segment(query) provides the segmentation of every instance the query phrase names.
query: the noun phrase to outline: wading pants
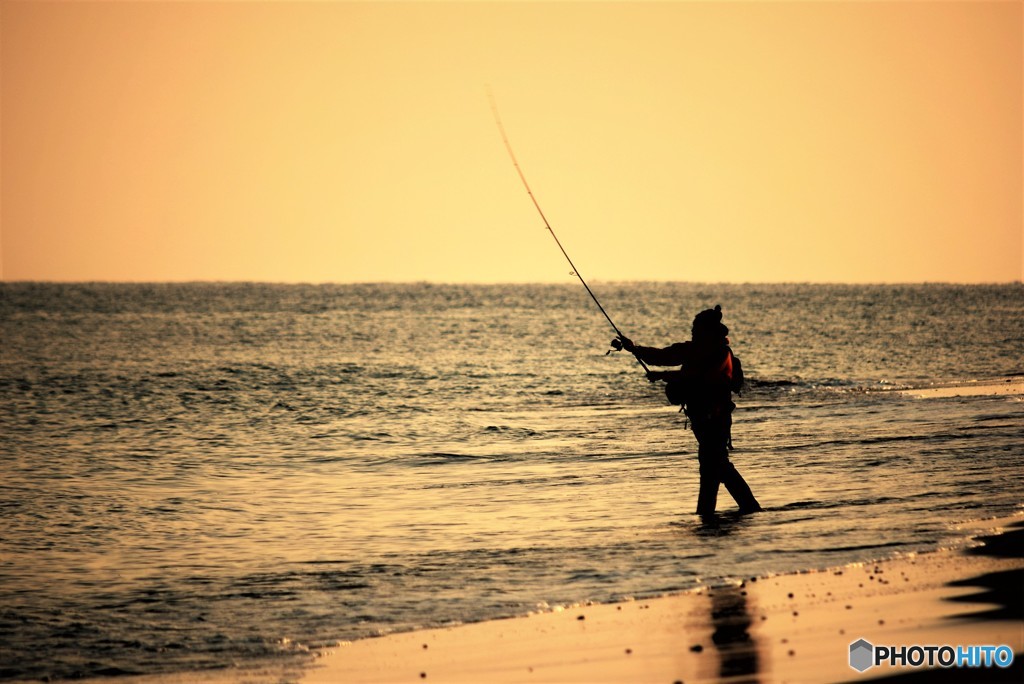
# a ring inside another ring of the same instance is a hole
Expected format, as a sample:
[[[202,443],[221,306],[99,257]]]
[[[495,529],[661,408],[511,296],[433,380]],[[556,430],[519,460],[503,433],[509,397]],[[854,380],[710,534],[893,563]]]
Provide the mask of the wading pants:
[[[698,453],[700,484],[696,514],[703,515],[715,514],[719,485],[723,484],[739,506],[741,512],[746,513],[763,510],[744,479],[729,460],[728,450],[731,428],[731,414],[719,416],[694,419],[690,418],[692,428],[698,443]]]

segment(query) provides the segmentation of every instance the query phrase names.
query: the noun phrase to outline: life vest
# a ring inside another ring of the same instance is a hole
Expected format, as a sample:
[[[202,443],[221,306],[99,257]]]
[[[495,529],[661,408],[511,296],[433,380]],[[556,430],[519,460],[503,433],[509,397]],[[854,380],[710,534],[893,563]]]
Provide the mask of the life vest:
[[[744,386],[744,378],[741,361],[729,350],[726,360],[723,363],[723,367],[727,366],[724,373],[729,383],[731,391],[737,394],[741,392]]]
[[[700,365],[698,360],[684,365],[680,374],[666,383],[665,391],[669,403],[685,408],[692,404],[698,404],[703,406],[719,404],[733,406],[730,397],[731,392],[739,393],[743,386],[744,380],[741,361],[727,346],[725,356],[719,364],[708,369],[693,368]]]

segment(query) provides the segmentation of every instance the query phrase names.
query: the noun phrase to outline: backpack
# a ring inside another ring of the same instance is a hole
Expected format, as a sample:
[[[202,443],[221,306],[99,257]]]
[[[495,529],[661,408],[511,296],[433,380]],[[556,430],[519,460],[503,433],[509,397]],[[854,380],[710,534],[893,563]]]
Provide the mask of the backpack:
[[[692,393],[699,382],[697,378],[691,376],[687,377],[680,373],[666,381],[665,389],[666,397],[670,404],[683,407],[688,404]],[[744,386],[744,375],[739,357],[735,356],[730,349],[727,363],[723,364],[723,370],[727,378],[731,392],[739,394]]]
[[[666,397],[670,404],[683,407],[687,402],[692,384],[692,379],[679,377],[681,378],[666,381],[665,388]]]

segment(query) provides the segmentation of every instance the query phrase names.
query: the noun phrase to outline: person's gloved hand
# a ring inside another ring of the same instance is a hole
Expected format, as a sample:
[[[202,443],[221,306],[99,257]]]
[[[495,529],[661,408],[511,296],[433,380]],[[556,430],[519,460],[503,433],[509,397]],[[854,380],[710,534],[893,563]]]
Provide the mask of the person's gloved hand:
[[[622,348],[632,353],[635,350],[636,346],[629,338],[622,335],[618,335],[617,338],[620,343]]]

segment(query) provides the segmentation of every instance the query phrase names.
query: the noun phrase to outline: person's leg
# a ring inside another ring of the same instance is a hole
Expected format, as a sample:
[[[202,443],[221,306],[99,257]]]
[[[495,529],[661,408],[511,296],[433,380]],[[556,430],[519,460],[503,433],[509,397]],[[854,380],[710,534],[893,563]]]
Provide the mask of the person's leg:
[[[745,513],[762,511],[762,508],[754,496],[748,484],[730,461],[726,460],[719,472],[721,481],[739,506],[741,512]]]
[[[692,428],[698,443],[698,454],[700,482],[696,514],[706,516],[715,514],[719,486],[722,480],[722,464],[727,462],[727,433],[712,421],[691,419]]]
[[[700,482],[696,514],[704,516],[715,514],[720,480],[719,469],[716,457],[699,457],[699,464]]]
[[[700,463],[700,489],[698,500],[697,513],[703,515],[713,514],[716,508],[719,483],[724,484],[727,490],[734,499],[743,513],[755,512],[763,510],[744,479],[729,460],[728,443],[731,430],[731,415],[727,414],[721,416],[692,422],[693,430],[698,442],[698,456]]]

